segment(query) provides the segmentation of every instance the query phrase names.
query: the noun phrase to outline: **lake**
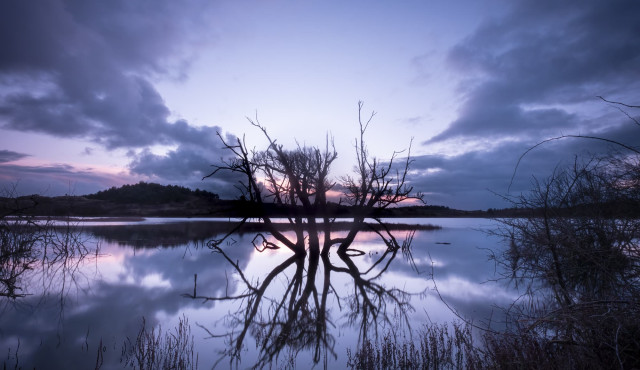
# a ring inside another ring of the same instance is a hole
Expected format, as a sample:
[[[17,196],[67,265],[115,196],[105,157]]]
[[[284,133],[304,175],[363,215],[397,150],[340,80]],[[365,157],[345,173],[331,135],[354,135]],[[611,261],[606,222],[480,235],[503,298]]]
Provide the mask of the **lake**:
[[[221,252],[213,252],[206,241],[222,237],[219,226],[206,219],[148,219],[142,221],[102,222],[98,220],[74,224],[89,253],[51,262],[45,266],[34,265],[21,282],[22,292],[29,294],[15,300],[3,299],[0,314],[0,348],[3,352],[5,365],[41,369],[86,368],[117,369],[131,363],[143,324],[147,338],[179,337],[193,338],[193,352],[199,368],[248,368],[260,363],[274,368],[347,367],[347,347],[355,352],[360,342],[387,333],[408,337],[409,329],[419,330],[424,323],[449,323],[459,315],[480,324],[499,325],[500,307],[512,302],[516,295],[504,282],[496,281],[496,267],[489,257],[489,250],[500,251],[503,247],[501,239],[485,233],[498,225],[489,219],[390,219],[389,223],[434,224],[441,229],[414,231],[410,257],[401,251],[391,254],[376,232],[361,231],[352,245],[349,257],[339,256],[333,250],[327,258],[297,260],[287,248],[258,252],[252,244],[258,232],[234,234],[219,246]],[[407,229],[391,232],[400,241],[413,232]]]

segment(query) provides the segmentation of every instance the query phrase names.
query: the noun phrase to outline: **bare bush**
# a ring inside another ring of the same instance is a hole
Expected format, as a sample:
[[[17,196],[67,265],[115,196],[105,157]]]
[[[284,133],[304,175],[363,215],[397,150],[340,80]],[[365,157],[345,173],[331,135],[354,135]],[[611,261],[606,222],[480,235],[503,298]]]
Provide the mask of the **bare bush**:
[[[520,301],[512,307],[509,313],[513,321],[512,336],[495,337],[489,342],[496,351],[503,348],[505,357],[519,352],[508,348],[539,348],[540,354],[535,351],[531,355],[539,356],[546,352],[548,361],[563,359],[571,361],[559,367],[610,367],[631,368],[640,366],[640,309],[640,248],[638,241],[640,231],[637,157],[618,156],[575,162],[572,167],[558,170],[544,182],[535,181],[533,191],[529,194],[512,199],[515,206],[530,210],[530,217],[501,220],[503,227],[499,232],[509,244],[509,248],[495,259],[505,267],[507,275],[523,293]],[[525,361],[516,357],[509,361]]]

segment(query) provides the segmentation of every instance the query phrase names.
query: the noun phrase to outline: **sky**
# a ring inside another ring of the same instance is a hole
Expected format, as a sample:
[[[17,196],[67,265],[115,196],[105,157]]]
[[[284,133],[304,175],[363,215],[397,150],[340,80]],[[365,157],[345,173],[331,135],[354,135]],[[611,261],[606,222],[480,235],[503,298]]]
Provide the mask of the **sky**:
[[[292,149],[298,144],[323,146],[327,137],[332,137],[339,156],[332,173],[336,179],[352,171],[355,157],[353,145],[358,132],[358,101],[364,101],[363,114],[376,113],[365,137],[371,155],[384,160],[411,144],[412,166],[410,180],[415,190],[424,192],[426,203],[468,210],[507,207],[503,197],[527,192],[534,178],[542,179],[577,156],[596,155],[615,149],[600,141],[570,138],[546,143],[528,153],[516,168],[519,156],[541,140],[562,135],[597,136],[637,147],[640,129],[626,114],[636,118],[640,112],[598,98],[638,105],[640,97],[640,1],[517,1],[495,0],[442,1],[438,0],[369,1],[257,0],[222,1],[120,0],[108,1],[41,0],[0,2],[0,185],[4,194],[82,195],[141,180],[210,190],[226,198],[238,197],[231,175],[201,180],[226,154],[217,133],[228,140],[243,136],[250,148],[266,149],[266,139],[246,118],[258,119],[276,141]]]

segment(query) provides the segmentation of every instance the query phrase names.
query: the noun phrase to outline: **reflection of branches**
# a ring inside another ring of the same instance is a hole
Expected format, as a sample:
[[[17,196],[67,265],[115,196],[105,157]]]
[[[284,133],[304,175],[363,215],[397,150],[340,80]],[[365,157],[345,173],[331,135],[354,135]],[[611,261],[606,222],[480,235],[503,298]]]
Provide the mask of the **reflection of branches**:
[[[378,265],[388,257],[388,261],[380,272],[372,277],[365,277],[371,269],[363,273],[349,256],[339,253],[340,258],[347,267],[330,266],[332,271],[345,273],[351,276],[353,280],[353,294],[348,296],[347,300],[351,311],[346,314],[350,324],[360,323],[359,338],[364,341],[368,337],[370,330],[374,329],[374,333],[377,337],[379,324],[385,323],[392,327],[392,323],[388,314],[387,304],[391,303],[396,312],[400,313],[403,320],[410,328],[407,313],[413,309],[410,303],[410,293],[397,288],[388,288],[376,281],[388,267],[390,263],[395,257],[397,250],[387,250],[373,265]]]
[[[88,247],[88,241],[82,237],[81,233],[68,223],[63,227],[56,226],[53,220],[24,215],[24,211],[29,207],[33,207],[38,203],[36,198],[29,199],[9,197],[5,199],[4,207],[0,221],[0,295],[12,299],[22,298],[29,294],[28,289],[25,285],[34,280],[34,274],[40,272],[44,291],[59,290],[62,306],[69,284],[77,284],[78,270],[83,260],[92,252]],[[13,200],[14,204],[6,203]]]
[[[411,230],[405,235],[405,239],[400,244],[392,233],[388,225],[383,222],[378,218],[375,218],[375,220],[380,227],[380,229],[372,227],[369,224],[371,230],[375,232],[387,246],[387,251],[384,253],[394,252],[394,253],[400,250],[405,258],[414,270],[419,273],[417,266],[413,258],[411,246],[416,231],[415,229]],[[383,270],[386,270],[386,266]],[[389,260],[389,264],[390,262],[392,259]]]
[[[326,335],[326,324],[317,322],[321,318],[324,322],[324,315],[317,316],[317,313],[326,309],[318,307],[318,301],[326,302],[326,298],[318,298],[314,283],[319,259],[310,260],[305,283],[304,268],[305,259],[295,255],[289,258],[276,267],[259,283],[253,283],[248,280],[239,266],[219,247],[214,247],[215,251],[221,254],[230,264],[240,277],[244,287],[244,292],[234,296],[214,297],[190,296],[197,299],[224,301],[241,301],[241,307],[226,319],[233,328],[230,333],[219,335],[209,333],[213,336],[226,336],[229,342],[229,350],[224,353],[232,363],[239,360],[246,336],[249,332],[258,340],[259,358],[255,367],[261,367],[276,358],[285,345],[298,350],[305,348],[314,348],[314,352],[318,354],[315,360],[319,362],[322,349],[327,347],[332,353],[333,339]],[[264,295],[278,276],[291,266],[296,266],[293,278],[289,280],[281,298],[275,299]],[[234,327],[241,328],[237,332]],[[328,289],[322,293],[328,294]]]
[[[256,340],[258,358],[254,367],[261,368],[272,362],[286,347],[294,354],[309,350],[315,364],[328,356],[337,357],[334,349],[335,339],[328,329],[332,324],[327,304],[330,292],[337,293],[331,283],[331,272],[345,273],[353,279],[353,293],[343,298],[338,297],[338,307],[348,307],[349,311],[346,315],[349,325],[358,325],[360,337],[366,339],[373,330],[377,336],[378,323],[392,324],[388,312],[400,313],[406,324],[409,325],[406,315],[412,308],[409,302],[410,294],[398,288],[388,289],[378,281],[382,273],[387,270],[400,248],[390,248],[374,262],[372,267],[362,273],[348,253],[339,253],[343,267],[332,264],[328,255],[311,252],[307,258],[294,255],[282,262],[256,283],[248,279],[237,262],[233,261],[220,247],[212,246],[215,251],[225,258],[239,278],[241,288],[234,294],[227,291],[222,295],[210,297],[201,295],[191,294],[183,296],[204,301],[224,301],[241,303],[237,310],[231,313],[224,319],[231,328],[227,333],[215,333],[205,329],[213,337],[226,337],[228,346],[222,357],[228,357],[231,365],[240,361],[240,355],[245,345],[247,335],[251,334]],[[273,282],[285,280],[281,293],[268,294],[276,289]],[[370,273],[377,267],[382,266],[380,272]],[[323,276],[318,270],[322,264]]]
[[[13,299],[25,296],[21,282],[22,276],[39,260],[35,252],[34,254],[34,246],[38,243],[39,237],[36,233],[36,228],[27,229],[23,222],[17,219],[9,221],[5,218],[1,219],[0,228],[1,247],[0,254],[0,296],[8,297]]]
[[[431,266],[430,277],[433,284],[433,289],[441,302],[446,306],[448,310],[452,313],[462,322],[469,328],[473,328],[482,332],[494,334],[498,334],[499,333],[491,328],[491,322],[488,322],[486,326],[480,326],[476,324],[471,320],[466,317],[448,303],[442,295],[439,289],[435,278],[434,269],[434,262],[430,254],[428,257],[431,262]]]
[[[242,228],[242,227],[246,222],[248,218],[243,218],[233,229],[228,232],[222,237],[218,239],[210,240],[207,244],[218,246],[220,245],[232,235]]]
[[[318,254],[310,257],[306,280],[303,284],[303,273],[304,261],[297,258],[294,277],[288,285],[282,299],[277,303],[270,306],[266,319],[259,324],[260,330],[258,334],[261,350],[263,354],[261,360],[270,360],[277,357],[278,353],[287,345],[296,352],[304,349],[311,349],[313,353],[313,359],[315,363],[320,361],[323,350],[329,350],[335,356],[333,351],[334,339],[327,333],[326,300],[329,286],[325,284],[319,301],[318,292],[315,285],[315,277],[318,267]]]
[[[261,233],[257,233],[255,237],[253,238],[252,243],[254,247],[258,252],[262,252],[268,249],[272,249],[273,250],[281,248],[276,244],[272,242],[271,242]],[[261,243],[261,248],[256,242],[259,238],[261,240],[260,245]]]

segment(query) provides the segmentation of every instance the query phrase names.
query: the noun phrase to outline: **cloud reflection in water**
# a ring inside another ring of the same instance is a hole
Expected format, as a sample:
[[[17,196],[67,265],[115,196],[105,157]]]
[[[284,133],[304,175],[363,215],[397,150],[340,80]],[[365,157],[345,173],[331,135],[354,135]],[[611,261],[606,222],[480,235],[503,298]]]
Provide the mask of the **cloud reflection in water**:
[[[209,335],[205,329],[217,334],[230,332],[230,325],[241,325],[233,333],[242,333],[247,307],[256,306],[249,296],[235,301],[204,301],[181,296],[194,293],[194,277],[197,273],[197,295],[212,297],[236,296],[261,286],[271,279],[241,344],[242,367],[263,361],[285,361],[292,352],[301,351],[296,358],[298,366],[309,364],[320,358],[344,367],[346,347],[355,348],[359,338],[392,328],[397,322],[397,312],[405,312],[409,323],[416,329],[426,320],[448,320],[453,316],[434,293],[431,277],[431,260],[438,261],[432,269],[442,297],[464,315],[477,319],[490,313],[492,305],[509,299],[509,291],[495,284],[480,284],[493,277],[493,267],[482,248],[499,248],[498,240],[468,227],[453,226],[434,231],[417,231],[413,243],[413,256],[419,273],[399,254],[386,256],[381,263],[369,270],[384,254],[385,246],[363,231],[354,243],[367,253],[361,256],[345,257],[332,254],[327,258],[299,260],[281,251],[256,252],[251,246],[252,234],[236,235],[222,249],[228,258],[201,247],[201,242],[218,235],[202,225],[173,225],[163,231],[133,227],[116,229],[110,235],[108,227],[85,228],[85,232],[102,241],[101,254],[96,262],[83,267],[93,279],[85,284],[60,312],[55,295],[32,296],[5,308],[0,320],[2,348],[14,350],[20,337],[20,365],[41,368],[63,368],[83,364],[94,367],[98,345],[103,344],[104,368],[119,367],[121,345],[126,337],[134,338],[144,316],[148,326],[162,324],[163,328],[171,328],[184,313],[193,327],[200,365],[209,366],[218,359],[217,351],[230,350],[225,338],[201,339]],[[159,235],[172,246],[160,246],[152,235]],[[248,285],[238,275],[243,271]],[[237,263],[237,270],[228,261]]]

